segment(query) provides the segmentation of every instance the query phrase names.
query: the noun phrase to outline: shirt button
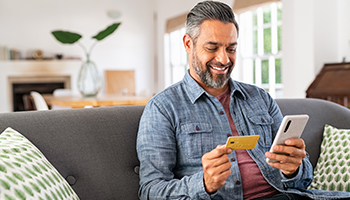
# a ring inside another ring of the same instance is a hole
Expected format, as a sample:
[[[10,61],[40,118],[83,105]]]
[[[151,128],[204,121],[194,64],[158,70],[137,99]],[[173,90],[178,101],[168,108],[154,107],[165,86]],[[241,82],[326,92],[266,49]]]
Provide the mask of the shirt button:
[[[229,134],[227,134],[227,137],[231,137],[232,136],[229,132]]]
[[[236,185],[240,185],[241,183],[238,179],[236,182]]]
[[[220,111],[219,114],[222,115],[224,114],[224,111]]]
[[[196,125],[196,130],[199,131],[201,129],[197,126]]]
[[[235,158],[231,158],[231,162],[235,162]]]
[[[265,120],[262,118],[261,117],[261,122],[264,123],[265,123]]]

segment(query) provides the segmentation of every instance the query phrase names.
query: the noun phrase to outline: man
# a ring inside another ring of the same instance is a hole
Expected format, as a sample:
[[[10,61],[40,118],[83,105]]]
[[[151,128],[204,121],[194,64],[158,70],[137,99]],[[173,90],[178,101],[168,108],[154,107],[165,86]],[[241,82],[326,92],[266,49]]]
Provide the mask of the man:
[[[140,124],[137,142],[137,150],[140,163],[140,186],[139,195],[141,199],[257,199],[262,198],[285,199],[306,199],[318,197],[311,192],[306,192],[306,188],[312,181],[312,168],[305,151],[305,145],[302,139],[290,139],[286,141],[286,146],[276,145],[273,149],[278,152],[285,152],[287,156],[268,152],[282,119],[282,115],[277,105],[271,97],[263,90],[254,86],[234,81],[230,77],[235,64],[238,33],[238,26],[230,7],[223,3],[212,1],[205,1],[197,4],[187,16],[186,33],[183,39],[184,46],[189,56],[189,70],[182,81],[166,89],[152,98],[145,108]],[[243,136],[246,135],[261,135],[255,149],[234,151],[223,146],[229,136]],[[266,163],[265,158],[279,160],[279,163]],[[327,193],[321,191],[323,198]]]

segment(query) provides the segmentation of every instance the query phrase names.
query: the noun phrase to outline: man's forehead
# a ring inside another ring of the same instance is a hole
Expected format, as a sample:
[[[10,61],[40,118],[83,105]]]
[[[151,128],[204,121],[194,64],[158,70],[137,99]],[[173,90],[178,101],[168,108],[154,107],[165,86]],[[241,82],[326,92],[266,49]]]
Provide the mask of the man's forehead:
[[[205,20],[201,25],[201,29],[198,40],[199,38],[204,39],[204,41],[202,42],[208,43],[206,42],[217,43],[233,43],[237,42],[237,31],[235,25],[232,23],[224,23],[220,21],[216,20]]]

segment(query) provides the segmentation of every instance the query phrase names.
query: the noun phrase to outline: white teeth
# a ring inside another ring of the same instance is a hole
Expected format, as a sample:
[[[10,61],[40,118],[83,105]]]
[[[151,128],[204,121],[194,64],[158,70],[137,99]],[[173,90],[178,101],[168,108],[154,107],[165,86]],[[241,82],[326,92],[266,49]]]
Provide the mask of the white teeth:
[[[212,68],[220,71],[224,71],[227,67],[221,68],[216,67],[212,66],[211,65]]]

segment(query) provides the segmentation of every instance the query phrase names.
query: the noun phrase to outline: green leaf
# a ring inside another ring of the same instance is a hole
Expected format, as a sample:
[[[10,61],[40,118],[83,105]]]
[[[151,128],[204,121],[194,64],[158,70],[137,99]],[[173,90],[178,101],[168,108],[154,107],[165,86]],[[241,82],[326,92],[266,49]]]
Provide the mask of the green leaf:
[[[0,164],[0,171],[6,173],[7,171],[6,166]]]
[[[6,194],[5,195],[5,200],[14,200],[16,199]]]
[[[333,160],[335,158],[336,154],[334,153],[335,154],[331,154],[330,159]]]
[[[348,154],[346,154],[345,157],[346,160],[349,160],[350,159],[350,155]]]
[[[337,187],[337,191],[343,191],[344,187],[342,184],[339,184]]]
[[[64,44],[73,44],[79,40],[82,36],[79,34],[71,32],[66,31],[62,31],[58,30],[59,31],[53,31],[51,32],[58,41]]]
[[[341,142],[339,141],[338,140],[335,144],[335,146],[339,146]]]
[[[56,200],[58,200],[58,198],[54,192],[52,190],[51,193],[52,197]]]
[[[25,182],[25,180],[21,174],[15,172],[11,173],[14,175],[12,176],[23,182]]]
[[[24,189],[27,193],[28,194],[33,197],[34,195],[33,190],[32,192],[32,188],[31,190],[28,186],[24,185],[23,186]]]
[[[94,38],[99,41],[103,40],[105,38],[111,34],[118,28],[121,23],[115,23],[111,25],[104,30],[100,32],[96,35],[91,38]]]
[[[338,154],[337,158],[340,160],[342,157],[343,159],[343,154]]]
[[[338,173],[339,169],[340,168],[336,167],[333,169],[333,173],[336,174]]]
[[[6,178],[10,181],[16,185],[18,185],[18,182],[13,178],[7,175],[6,174]]]
[[[333,180],[333,176],[328,176],[327,179],[328,182],[331,182]]]
[[[6,189],[8,190],[12,187],[11,186],[7,181],[3,180],[0,179],[0,185]]]
[[[331,164],[333,167],[337,165],[337,161],[335,160],[334,159],[331,163]]]
[[[34,165],[33,164],[33,168],[37,173],[42,174],[42,172],[38,166]]]
[[[16,197],[18,197],[20,199],[25,200],[26,198],[24,192],[23,192],[20,190],[15,189],[15,193]]]
[[[343,160],[341,160],[341,162],[339,164],[340,168],[341,167],[345,165],[345,161]],[[343,172],[342,171],[342,173],[343,173]]]
[[[349,148],[345,148],[344,151],[344,153],[348,153],[349,152]]]
[[[57,188],[56,189],[56,194],[60,197],[58,198],[63,199],[63,197],[61,193],[60,194],[60,190],[59,192]]]
[[[337,183],[341,180],[341,176],[339,174],[335,176],[335,180]]]
[[[47,200],[51,200],[52,198],[47,194],[45,194]]]
[[[41,192],[41,190],[38,185],[37,185],[34,183],[30,182],[30,184],[35,191],[39,193]]]
[[[348,182],[345,187],[345,191],[350,192],[350,184]]]
[[[43,182],[39,180],[37,180],[38,185],[39,185],[44,189],[46,190],[47,188]]]

